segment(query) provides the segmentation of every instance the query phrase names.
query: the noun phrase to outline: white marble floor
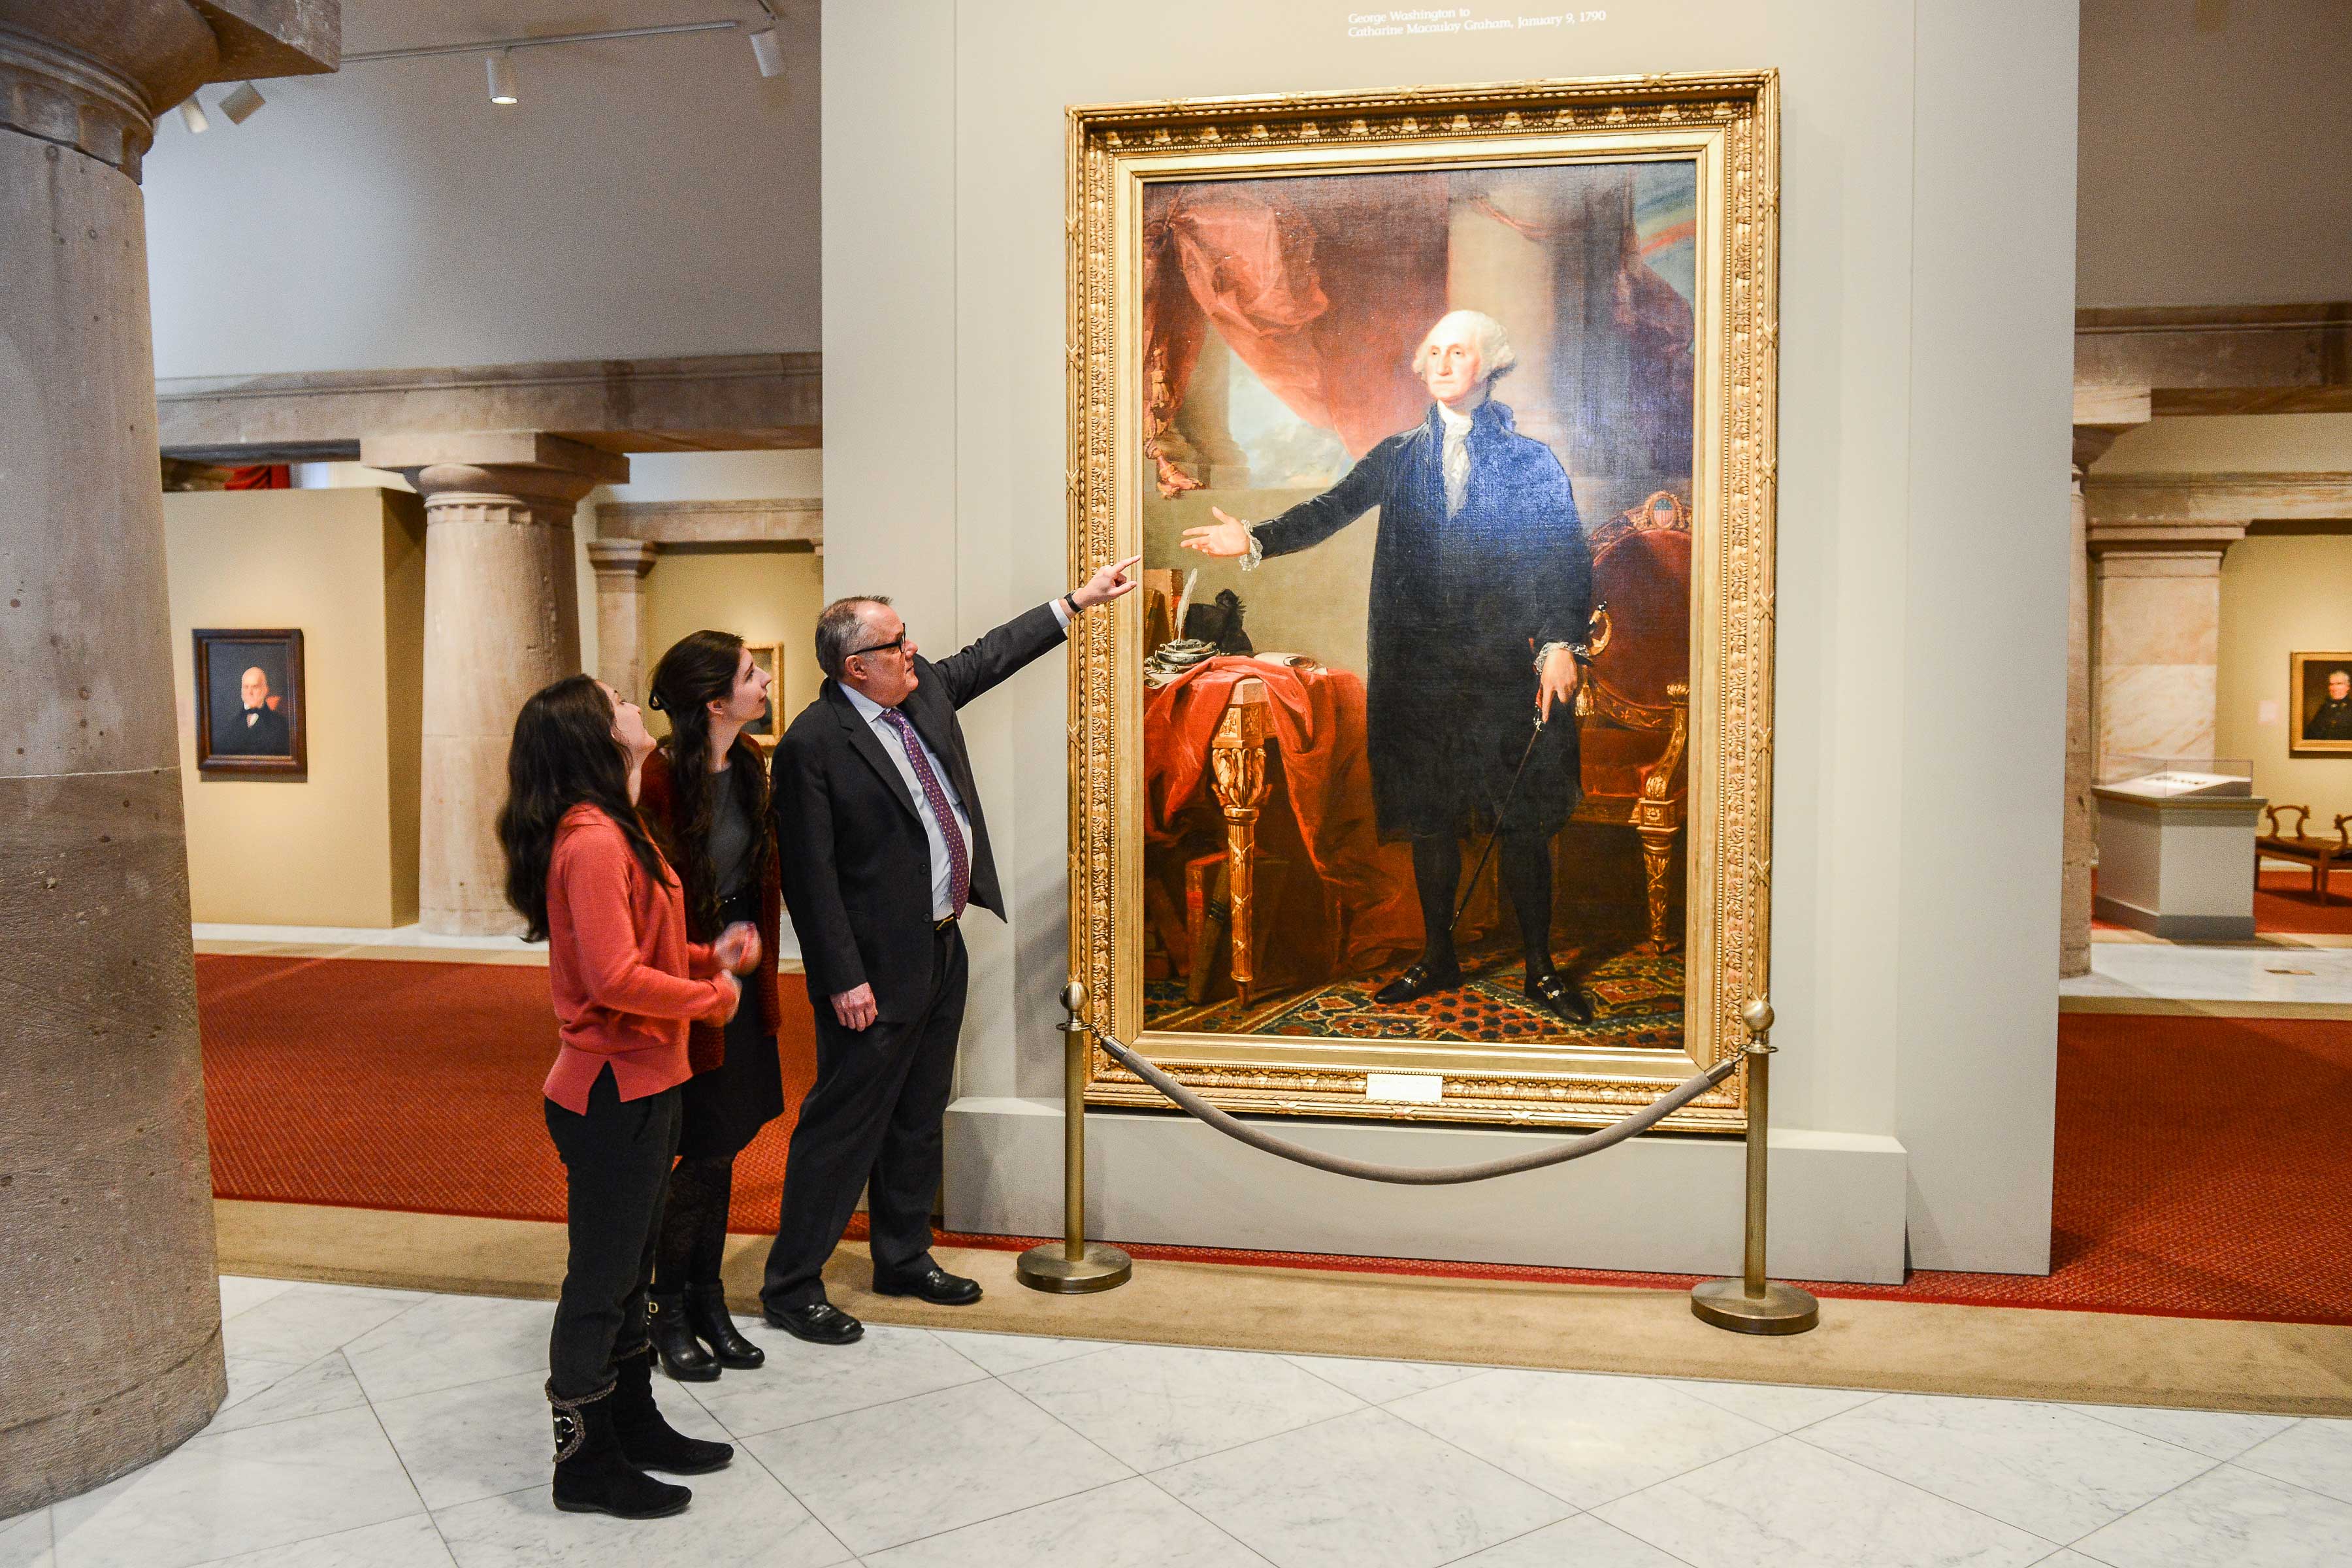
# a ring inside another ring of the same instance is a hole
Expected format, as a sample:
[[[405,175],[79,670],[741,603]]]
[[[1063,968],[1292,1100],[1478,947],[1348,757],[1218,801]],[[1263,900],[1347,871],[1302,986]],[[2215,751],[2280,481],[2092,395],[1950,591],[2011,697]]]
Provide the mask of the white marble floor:
[[[2064,996],[2152,997],[2192,1001],[2352,1005],[2352,949],[2304,944],[2312,939],[2279,938],[2262,945],[2198,945],[2095,941],[2091,947],[2093,973],[2060,982]]]
[[[479,1568],[669,1562],[701,1568],[1033,1568],[1039,1563],[1112,1568],[1745,1568],[1756,1563],[1889,1567],[2048,1563],[2053,1568],[2279,1568],[2352,1563],[2352,1421],[2037,1404],[1277,1355],[874,1327],[856,1347],[818,1351],[757,1325],[770,1366],[690,1390],[660,1379],[656,1391],[680,1427],[739,1443],[733,1467],[691,1481],[697,1499],[684,1516],[636,1525],[552,1510],[542,1380],[547,1304],[227,1278],[222,1281],[231,1401],[205,1432],[165,1458],[91,1493],[0,1524],[0,1568]]]

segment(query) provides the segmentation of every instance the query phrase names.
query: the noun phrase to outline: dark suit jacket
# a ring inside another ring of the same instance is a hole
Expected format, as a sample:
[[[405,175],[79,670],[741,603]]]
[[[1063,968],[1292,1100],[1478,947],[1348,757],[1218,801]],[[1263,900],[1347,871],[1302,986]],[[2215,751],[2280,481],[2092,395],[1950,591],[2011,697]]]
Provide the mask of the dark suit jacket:
[[[929,848],[915,801],[885,746],[833,679],[826,680],[818,698],[794,720],[773,751],[772,797],[785,903],[801,944],[810,997],[822,1013],[829,997],[869,984],[882,1021],[906,1021],[917,1016],[930,993],[934,955]],[[935,663],[917,657],[918,685],[900,710],[942,763],[970,819],[970,902],[1003,917],[1004,908],[985,822],[956,710],[1064,640],[1065,633],[1050,605],[1041,605],[989,632],[962,650]]]
[[[245,721],[245,710],[239,709],[231,714],[217,727],[223,731],[213,750],[216,754],[280,756],[291,753],[290,723],[283,714],[265,707],[257,711],[257,719],[249,727]]]

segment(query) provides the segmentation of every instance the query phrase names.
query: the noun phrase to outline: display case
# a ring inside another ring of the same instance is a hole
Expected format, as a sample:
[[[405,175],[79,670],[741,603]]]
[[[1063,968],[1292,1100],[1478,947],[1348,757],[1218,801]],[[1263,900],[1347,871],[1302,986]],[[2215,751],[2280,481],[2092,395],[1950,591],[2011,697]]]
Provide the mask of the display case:
[[[2101,919],[2176,941],[2245,941],[2254,936],[2252,866],[2263,798],[2253,795],[2251,760],[2238,758],[2121,756],[2110,760],[2094,793],[2099,803],[2099,862],[2095,912]]]

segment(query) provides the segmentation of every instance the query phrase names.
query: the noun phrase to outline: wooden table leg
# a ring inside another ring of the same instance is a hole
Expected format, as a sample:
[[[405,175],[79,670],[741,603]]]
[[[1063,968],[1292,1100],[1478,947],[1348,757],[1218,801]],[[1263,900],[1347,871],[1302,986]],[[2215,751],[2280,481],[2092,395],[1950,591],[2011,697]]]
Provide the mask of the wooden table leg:
[[[1231,973],[1242,1008],[1250,1007],[1255,976],[1255,885],[1256,823],[1269,787],[1265,767],[1267,696],[1263,681],[1252,678],[1235,683],[1211,744],[1211,783],[1225,821],[1230,896]]]

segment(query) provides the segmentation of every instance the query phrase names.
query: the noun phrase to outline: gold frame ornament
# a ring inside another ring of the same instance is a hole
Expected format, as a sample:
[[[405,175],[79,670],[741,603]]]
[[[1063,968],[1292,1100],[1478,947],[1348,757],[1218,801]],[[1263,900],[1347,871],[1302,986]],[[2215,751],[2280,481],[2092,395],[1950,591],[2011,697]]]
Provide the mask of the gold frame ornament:
[[[1696,163],[1698,196],[1692,608],[1684,1014],[1688,1062],[1655,1051],[1567,1047],[1543,1053],[1497,1045],[1143,1032],[1142,595],[1071,627],[1070,973],[1086,985],[1087,1016],[1228,1110],[1497,1124],[1594,1124],[1616,1119],[1744,1045],[1741,1009],[1768,991],[1777,360],[1777,72],[1633,77],[1074,107],[1067,110],[1069,544],[1074,579],[1140,548],[1145,466],[1138,368],[1142,194],[1148,182],[1668,158]],[[1737,1074],[1664,1123],[1671,1128],[1727,1131],[1745,1128],[1744,1083]],[[1101,1105],[1161,1105],[1159,1096],[1095,1047],[1088,1052],[1087,1100]],[[1390,1073],[1417,1086],[1396,1098]]]

